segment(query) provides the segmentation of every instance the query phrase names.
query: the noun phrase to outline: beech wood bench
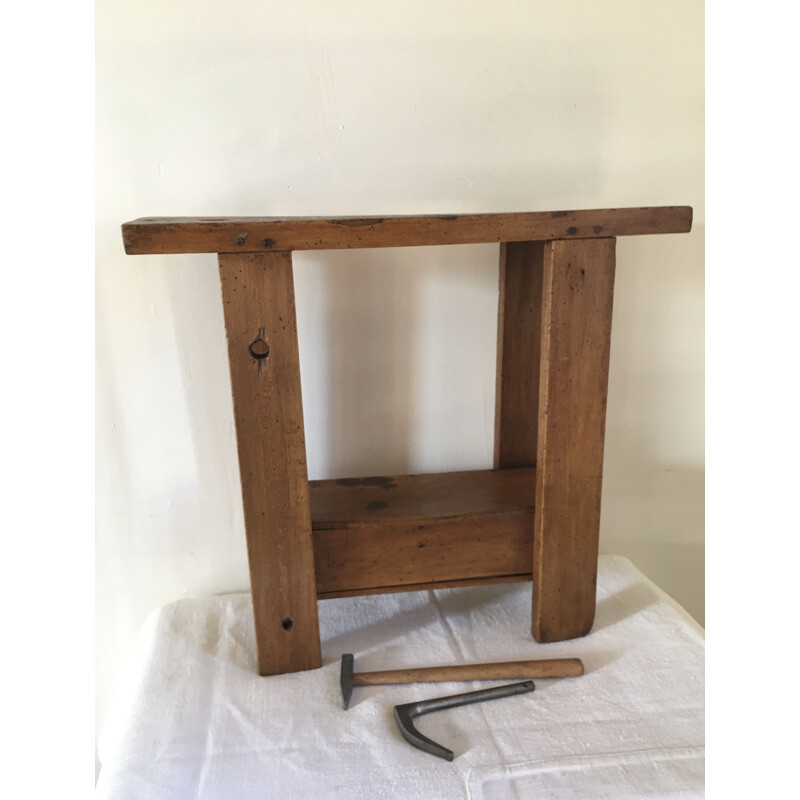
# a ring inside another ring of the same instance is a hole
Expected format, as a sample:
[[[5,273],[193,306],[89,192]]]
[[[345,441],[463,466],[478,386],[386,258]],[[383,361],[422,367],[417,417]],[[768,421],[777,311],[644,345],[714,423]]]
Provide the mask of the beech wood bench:
[[[689,206],[470,215],[319,218],[222,217],[218,218],[141,218],[121,226],[127,254],[218,253],[237,437],[259,668],[264,676],[321,667],[317,599],[532,579],[532,634],[538,642],[552,642],[587,635],[595,615],[600,506],[616,240],[617,236],[689,232],[693,215]],[[292,251],[479,243],[500,242],[500,276],[494,469],[451,473],[308,481],[292,269]]]

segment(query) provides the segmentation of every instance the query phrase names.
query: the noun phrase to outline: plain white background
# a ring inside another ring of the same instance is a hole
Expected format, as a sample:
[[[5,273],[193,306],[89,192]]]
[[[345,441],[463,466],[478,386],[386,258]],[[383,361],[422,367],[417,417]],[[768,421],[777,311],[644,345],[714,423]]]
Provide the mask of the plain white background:
[[[702,4],[686,0],[661,6],[636,2],[408,2],[401,6],[366,2],[163,3],[106,1],[97,14],[97,517],[96,540],[97,719],[101,724],[136,633],[149,611],[178,597],[248,589],[248,578],[223,324],[215,258],[207,255],[126,257],[121,244],[120,223],[150,215],[288,215],[453,213],[686,204],[696,209],[692,234],[620,239],[612,342],[601,551],[623,554],[703,621],[704,577],[703,490],[703,349],[704,245]],[[497,308],[497,246],[297,254],[294,258],[309,478],[484,468],[491,465]]]
[[[93,639],[92,455],[93,315],[92,283],[93,199],[93,34],[91,5],[10,6],[0,55],[6,103],[18,124],[5,126],[2,154],[6,193],[5,308],[0,320],[6,371],[18,379],[2,398],[6,492],[1,506],[5,552],[0,564],[4,634],[11,647],[3,666],[3,740],[10,755],[2,783],[20,793],[86,796],[93,785],[93,651],[106,645]],[[797,707],[797,682],[772,671],[751,682],[739,667],[760,655],[773,665],[792,663],[796,644],[791,621],[796,602],[796,452],[798,445],[796,358],[798,272],[789,237],[797,209],[797,114],[791,99],[798,67],[794,33],[783,3],[764,3],[755,9],[709,2],[707,33],[709,242],[708,247],[708,449],[711,479],[708,488],[708,797],[782,796],[793,783],[794,742],[784,734],[788,711]],[[28,344],[37,338],[40,322],[70,349],[47,361],[47,370]],[[32,238],[32,212],[47,222],[46,235]]]

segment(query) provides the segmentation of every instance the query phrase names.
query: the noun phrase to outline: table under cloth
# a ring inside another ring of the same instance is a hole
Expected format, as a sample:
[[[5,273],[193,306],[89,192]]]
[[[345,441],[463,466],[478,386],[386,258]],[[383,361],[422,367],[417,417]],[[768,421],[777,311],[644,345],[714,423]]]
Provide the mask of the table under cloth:
[[[704,775],[704,632],[687,613],[622,556],[600,556],[597,613],[592,633],[583,639],[540,645],[530,637],[530,582],[335,599],[319,602],[323,667],[314,671],[267,677],[258,676],[252,610],[248,593],[178,600],[153,613],[141,631],[124,681],[100,738],[97,795],[108,800],[298,798],[370,798],[503,800],[507,798],[596,799],[703,797]],[[341,654],[354,653],[356,672],[421,666],[576,656],[584,660],[586,675],[576,678],[537,680],[535,692],[422,716],[416,723],[422,733],[454,750],[456,757],[451,763],[414,748],[404,741],[393,718],[393,705],[511,682],[456,682],[354,688],[350,709],[342,709],[339,681]]]

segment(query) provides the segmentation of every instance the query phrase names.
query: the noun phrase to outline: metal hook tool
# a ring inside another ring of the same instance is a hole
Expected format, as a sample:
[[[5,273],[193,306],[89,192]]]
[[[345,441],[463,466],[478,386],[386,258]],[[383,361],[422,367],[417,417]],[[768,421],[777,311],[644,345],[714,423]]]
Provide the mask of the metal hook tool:
[[[412,745],[422,750],[450,761],[454,758],[454,752],[424,736],[414,727],[413,720],[418,716],[432,712],[474,703],[531,692],[535,689],[533,681],[526,681],[493,688],[394,706],[394,715],[402,735]]]

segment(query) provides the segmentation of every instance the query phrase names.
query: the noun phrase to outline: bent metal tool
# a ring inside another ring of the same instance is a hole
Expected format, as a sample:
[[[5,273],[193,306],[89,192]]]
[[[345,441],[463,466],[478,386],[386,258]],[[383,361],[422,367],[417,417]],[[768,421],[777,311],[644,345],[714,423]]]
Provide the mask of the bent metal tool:
[[[394,706],[394,716],[403,737],[415,747],[436,756],[452,761],[454,757],[454,752],[420,733],[412,723],[415,718],[427,713],[479,702],[531,692],[536,688],[532,680],[523,682],[482,690]]]
[[[403,684],[422,682],[433,682],[535,678],[552,678],[580,676],[584,674],[584,665],[579,658],[567,658],[459,665],[391,670],[372,672],[354,673],[354,658],[352,654],[343,654],[341,664],[340,682],[344,709],[348,708],[351,697],[353,686]]]

